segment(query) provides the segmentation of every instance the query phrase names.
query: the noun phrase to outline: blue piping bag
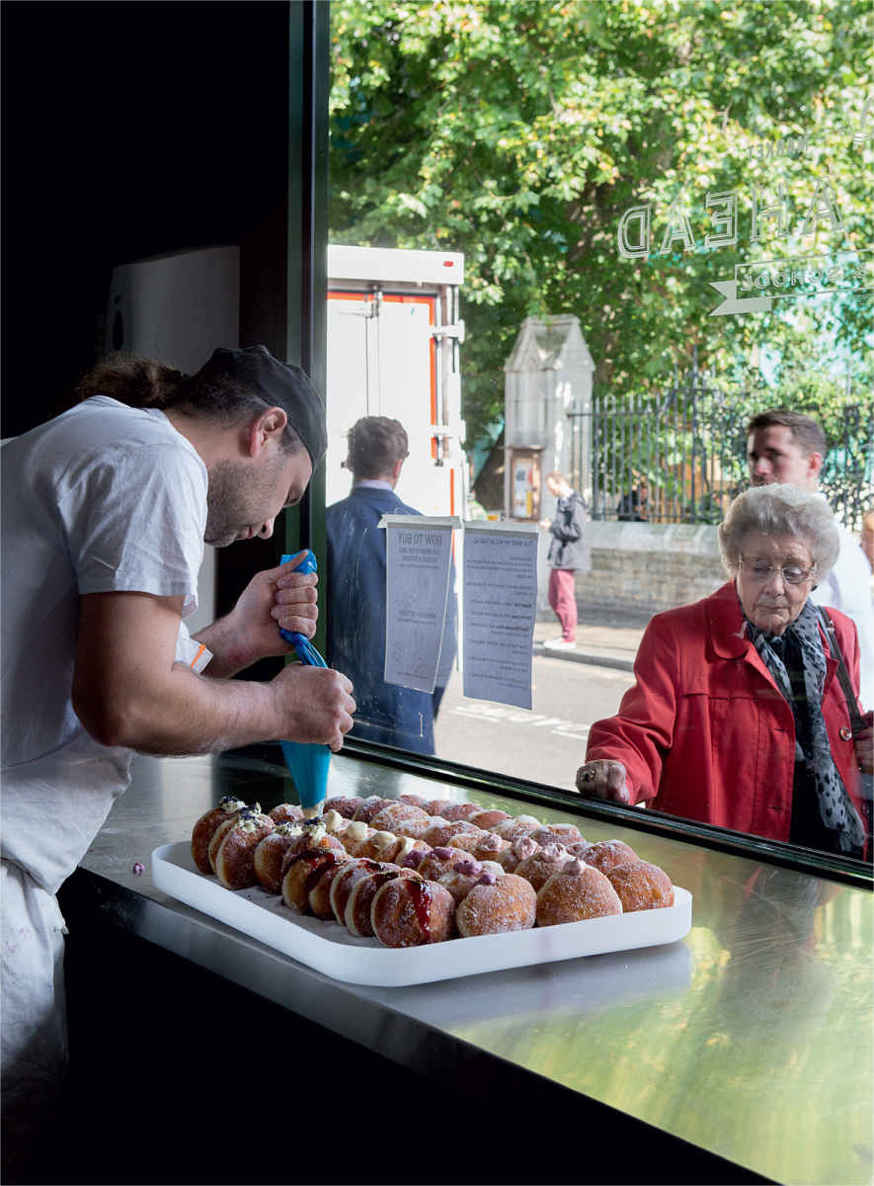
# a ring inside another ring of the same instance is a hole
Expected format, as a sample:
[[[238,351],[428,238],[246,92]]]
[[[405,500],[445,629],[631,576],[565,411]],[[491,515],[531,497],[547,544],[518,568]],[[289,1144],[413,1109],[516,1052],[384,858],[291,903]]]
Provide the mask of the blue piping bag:
[[[280,744],[287,767],[293,779],[305,818],[320,816],[327,791],[327,783],[331,752],[328,746],[282,740]],[[285,641],[292,645],[300,662],[307,665],[326,667],[325,660],[305,635],[280,628],[280,634]],[[316,559],[312,552],[307,550],[302,561],[294,571],[309,573],[317,571]],[[281,557],[282,565],[291,560],[294,556],[286,554]]]

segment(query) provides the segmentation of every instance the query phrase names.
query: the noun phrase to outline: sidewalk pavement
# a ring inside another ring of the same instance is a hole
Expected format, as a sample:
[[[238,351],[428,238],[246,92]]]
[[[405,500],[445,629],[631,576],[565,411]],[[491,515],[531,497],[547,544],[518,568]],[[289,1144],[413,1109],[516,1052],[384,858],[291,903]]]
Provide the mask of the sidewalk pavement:
[[[572,650],[552,650],[543,645],[546,640],[561,638],[561,629],[557,620],[535,622],[534,637],[534,655],[631,671],[644,629],[643,625],[597,624],[589,625],[583,620],[578,624],[576,635],[576,647]]]

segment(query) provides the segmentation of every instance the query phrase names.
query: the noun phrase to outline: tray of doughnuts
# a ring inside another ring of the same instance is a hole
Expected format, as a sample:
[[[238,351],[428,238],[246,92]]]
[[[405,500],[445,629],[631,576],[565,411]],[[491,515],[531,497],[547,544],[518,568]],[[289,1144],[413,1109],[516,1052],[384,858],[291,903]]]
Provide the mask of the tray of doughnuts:
[[[621,840],[588,844],[574,824],[543,824],[532,816],[485,810],[476,804],[404,796],[400,799],[328,799],[322,817],[305,821],[297,805],[281,804],[268,813],[229,796],[194,823],[191,841],[163,846],[151,854],[154,884],[174,898],[335,979],[371,986],[406,986],[579,957],[671,943],[681,939],[690,931],[692,896]]]

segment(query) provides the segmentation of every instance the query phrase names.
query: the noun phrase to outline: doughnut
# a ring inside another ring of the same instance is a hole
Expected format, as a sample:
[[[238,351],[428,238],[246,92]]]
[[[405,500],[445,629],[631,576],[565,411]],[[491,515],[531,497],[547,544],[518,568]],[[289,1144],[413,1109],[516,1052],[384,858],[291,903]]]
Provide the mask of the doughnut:
[[[444,816],[444,809],[452,808],[455,804],[455,801],[450,799],[436,799],[429,802],[425,809],[428,815],[434,817],[449,818]]]
[[[536,895],[536,917],[539,926],[548,926],[608,915],[618,915],[622,913],[621,901],[607,877],[597,869],[582,862],[578,857],[565,864],[562,870],[553,874]]]
[[[254,855],[258,844],[276,826],[270,817],[252,809],[245,809],[235,817],[230,826],[225,832],[216,852],[215,866],[216,874],[222,885],[231,890],[246,888],[257,883],[254,867]]]
[[[543,846],[553,843],[558,843],[564,846],[574,843],[584,842],[584,838],[577,827],[572,824],[550,824],[542,827],[531,833],[531,838]]]
[[[322,812],[335,811],[345,818],[352,819],[361,801],[357,798],[341,796],[334,796],[326,799]]]
[[[471,851],[473,856],[482,861],[489,860],[497,861],[503,865],[504,858],[509,856],[512,847],[510,842],[499,837],[489,832],[482,836],[477,838],[477,843]]]
[[[472,817],[482,813],[482,807],[474,803],[466,802],[453,803],[445,807],[442,813],[445,818],[451,821],[460,820],[465,820],[470,821]]]
[[[308,899],[308,909],[315,917],[336,922],[330,900],[330,894],[335,878],[350,865],[355,865],[360,859],[347,856],[345,861],[341,859],[335,864],[325,866],[309,892]]]
[[[395,948],[411,947],[444,941],[453,935],[455,928],[454,918],[455,902],[448,890],[437,882],[398,877],[388,881],[378,889],[371,906],[371,925],[376,936],[383,945]]]
[[[399,879],[409,879],[420,881],[419,875],[410,869],[402,869],[388,863],[381,865],[380,869],[355,882],[347,899],[344,914],[344,922],[350,933],[359,937],[371,937],[374,933],[371,918],[372,903],[379,889],[390,880]]]
[[[572,843],[565,845],[566,851],[572,856],[585,860],[585,852],[593,846],[590,842],[583,840],[578,842]]]
[[[357,881],[373,872],[379,871],[380,863],[367,858],[361,858],[351,862],[347,861],[346,865],[333,879],[329,893],[330,906],[335,920],[345,926],[345,907],[352,889]]]
[[[330,809],[323,812],[320,818],[322,824],[327,832],[338,837],[342,836],[353,821],[343,816],[334,809]]]
[[[341,863],[349,863],[345,852],[341,857],[337,852],[322,848],[304,849],[293,857],[286,867],[281,884],[282,899],[285,905],[302,913],[309,913],[309,894],[326,870]]]
[[[488,829],[500,837],[512,841],[528,835],[541,827],[540,822],[527,815],[522,815],[504,820]]]
[[[400,821],[397,825],[396,829],[398,833],[413,839],[422,839],[425,833],[432,825],[434,821],[431,816],[427,816],[421,820],[415,820],[409,819]]]
[[[514,874],[506,874],[496,878],[493,874],[484,873],[480,882],[473,887],[457,908],[456,919],[458,930],[462,937],[468,937],[529,929],[535,925],[537,894],[530,883]]]
[[[542,847],[529,836],[522,836],[512,841],[508,850],[501,853],[495,858],[503,867],[506,872],[515,872],[520,863],[534,855]]]
[[[437,880],[459,860],[464,858],[464,854],[449,846],[438,846],[425,853],[420,861],[414,859],[416,854],[410,854],[405,862],[405,867],[414,867],[425,880]]]
[[[247,807],[244,801],[232,796],[225,796],[220,800],[219,804],[202,815],[196,822],[192,831],[191,849],[194,862],[200,872],[206,874],[214,873],[214,868],[209,858],[209,844],[217,828]]]
[[[482,863],[460,852],[457,858],[435,879],[448,890],[457,904],[463,900],[486,871]]]
[[[396,801],[375,795],[359,800],[353,816],[353,819],[362,821],[369,824],[371,820],[382,808],[390,805]]]
[[[507,812],[500,810],[482,810],[470,818],[470,821],[478,827],[488,830],[501,822],[511,818]]]
[[[303,810],[300,806],[289,803],[281,803],[273,808],[269,813],[270,816],[277,824],[292,821],[302,821],[304,818]]]
[[[626,843],[617,839],[601,842],[588,846],[581,858],[588,864],[605,873],[617,865],[639,859],[634,850]]]
[[[345,824],[335,835],[349,852],[353,853],[355,848],[369,838],[373,830],[370,826],[362,821],[352,820],[346,820]]]
[[[413,805],[422,809],[425,814],[428,814],[427,808],[429,801],[421,796],[411,793],[402,793],[399,797],[400,801]]]
[[[530,882],[535,891],[539,891],[549,878],[564,867],[571,858],[566,849],[554,842],[539,848],[536,852],[525,858],[516,866],[514,873]]]
[[[394,862],[402,843],[405,839],[392,832],[380,830],[371,830],[371,834],[360,844],[356,846],[353,855],[357,857],[365,857],[384,862]]]
[[[460,833],[470,833],[478,831],[476,826],[464,820],[448,821],[445,817],[431,822],[432,826],[426,830],[422,838],[433,846],[445,846],[452,837]]]
[[[393,862],[400,865],[411,852],[418,852],[427,853],[431,847],[425,841],[411,838],[403,835],[399,837],[400,843],[393,859]]]
[[[674,903],[673,885],[667,875],[659,866],[640,860],[619,864],[606,873],[621,902],[624,913],[657,908],[671,907]]]
[[[479,830],[468,832],[458,832],[448,838],[446,845],[468,854],[473,855],[474,851],[482,841],[483,837],[490,834]]]
[[[406,822],[423,822],[428,819],[427,813],[413,805],[396,801],[391,801],[368,820],[371,826],[378,830],[397,831],[397,825]]]
[[[254,871],[257,882],[268,892],[278,894],[280,890],[284,857],[293,841],[304,834],[300,824],[295,822],[287,822],[279,824],[260,841],[255,850],[254,857]]]
[[[341,856],[348,855],[343,843],[336,837],[331,835],[327,832],[319,819],[315,819],[296,825],[301,829],[299,834],[293,836],[285,852],[281,869],[281,878],[284,876],[290,862],[297,854],[308,849],[323,849],[332,851]]]

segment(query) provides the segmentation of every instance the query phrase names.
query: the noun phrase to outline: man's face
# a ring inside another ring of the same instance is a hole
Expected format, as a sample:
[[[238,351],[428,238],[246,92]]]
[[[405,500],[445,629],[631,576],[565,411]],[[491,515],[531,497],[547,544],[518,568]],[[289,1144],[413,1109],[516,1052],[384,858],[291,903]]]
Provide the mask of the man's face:
[[[818,485],[818,476],[822,461],[821,455],[816,452],[805,454],[787,425],[771,425],[754,431],[748,438],[747,451],[748,466],[752,484],[756,486],[778,483],[791,484],[814,492]]]
[[[210,468],[207,501],[207,522],[204,535],[205,542],[216,547],[224,547],[238,540],[271,537],[275,518],[284,507],[293,505],[300,501],[312,474],[311,460],[305,449],[289,456],[276,446],[264,451],[252,460],[222,460]]]

